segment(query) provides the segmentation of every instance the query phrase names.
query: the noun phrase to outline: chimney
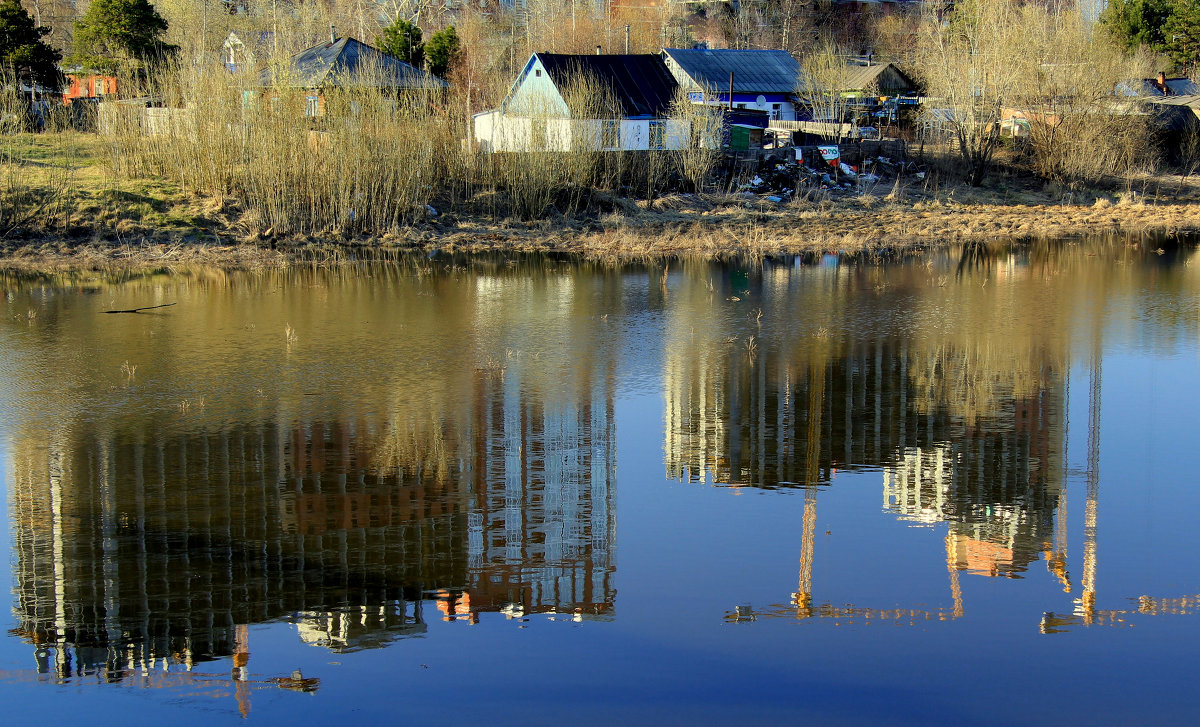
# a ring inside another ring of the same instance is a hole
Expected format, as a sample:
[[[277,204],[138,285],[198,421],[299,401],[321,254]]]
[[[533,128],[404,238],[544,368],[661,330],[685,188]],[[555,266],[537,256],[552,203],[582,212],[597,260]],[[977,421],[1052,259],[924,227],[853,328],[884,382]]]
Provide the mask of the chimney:
[[[335,25],[331,22],[329,26],[330,30],[330,42],[331,44],[337,41],[337,38],[335,30]]]
[[[729,85],[729,92],[728,107],[731,112],[734,107],[734,101],[733,103],[734,93],[734,72],[730,70]]]
[[[595,46],[597,56],[601,55],[601,44],[600,46],[599,44]]]
[[[630,54],[630,27],[631,27],[628,23],[625,27],[625,54]]]

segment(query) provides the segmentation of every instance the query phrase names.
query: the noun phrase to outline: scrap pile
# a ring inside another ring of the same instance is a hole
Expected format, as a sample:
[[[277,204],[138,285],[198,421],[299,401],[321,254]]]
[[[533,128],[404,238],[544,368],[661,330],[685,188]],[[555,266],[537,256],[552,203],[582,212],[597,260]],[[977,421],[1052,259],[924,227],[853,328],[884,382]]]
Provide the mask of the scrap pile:
[[[779,162],[765,162],[753,177],[738,186],[737,191],[748,200],[758,200],[783,204],[797,195],[818,189],[834,197],[848,197],[871,193],[881,184],[891,184],[898,178],[903,179],[922,180],[926,176],[923,166],[913,162],[898,160],[883,156],[869,156],[852,165],[842,160],[837,146],[820,146],[811,153],[803,153],[798,147],[795,161]]]

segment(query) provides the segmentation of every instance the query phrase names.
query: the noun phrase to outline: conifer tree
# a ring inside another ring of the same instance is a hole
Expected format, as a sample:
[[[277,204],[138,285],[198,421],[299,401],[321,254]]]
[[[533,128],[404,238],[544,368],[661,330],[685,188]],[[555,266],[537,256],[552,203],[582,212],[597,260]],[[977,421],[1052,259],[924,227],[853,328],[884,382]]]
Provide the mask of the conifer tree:
[[[454,26],[450,25],[434,34],[425,47],[425,54],[429,65],[428,70],[436,76],[444,77],[460,53],[460,42]]]
[[[74,62],[99,70],[115,70],[123,66],[141,69],[148,63],[161,60],[173,52],[175,47],[164,42],[162,38],[168,27],[167,22],[147,0],[92,0],[85,15],[75,23],[75,54],[71,57]]]
[[[393,23],[382,30],[382,35],[376,37],[376,47],[380,50],[418,68],[423,66],[425,49],[422,39],[422,33],[419,27],[397,16]]]
[[[41,39],[51,31],[46,28],[37,26],[18,0],[1,0],[0,5],[0,63],[4,71],[16,78],[52,88],[59,87],[60,75],[56,66],[62,56]]]

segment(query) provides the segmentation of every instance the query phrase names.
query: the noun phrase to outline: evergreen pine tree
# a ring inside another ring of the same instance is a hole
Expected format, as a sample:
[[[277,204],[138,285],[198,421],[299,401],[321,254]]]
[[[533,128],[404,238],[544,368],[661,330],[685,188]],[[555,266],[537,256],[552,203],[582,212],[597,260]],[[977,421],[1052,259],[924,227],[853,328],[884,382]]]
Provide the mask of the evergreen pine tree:
[[[397,16],[393,23],[382,30],[382,35],[376,37],[375,45],[378,49],[403,61],[417,68],[422,68],[424,60],[424,45],[422,41],[422,33],[419,27]]]
[[[23,81],[30,81],[52,88],[58,88],[60,79],[57,63],[62,56],[41,39],[51,31],[46,28],[38,27],[18,0],[0,0],[0,63],[6,72]]]

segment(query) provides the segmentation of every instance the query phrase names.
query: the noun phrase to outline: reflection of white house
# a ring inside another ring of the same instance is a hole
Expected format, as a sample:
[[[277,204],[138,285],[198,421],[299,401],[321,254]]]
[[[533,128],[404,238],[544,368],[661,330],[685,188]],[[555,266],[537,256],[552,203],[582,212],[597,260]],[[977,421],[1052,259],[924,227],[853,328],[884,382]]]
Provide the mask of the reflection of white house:
[[[534,53],[499,108],[474,115],[474,138],[484,151],[497,152],[541,150],[562,151],[580,149],[619,150],[679,149],[687,145],[688,131],[684,122],[668,119],[677,84],[658,55],[571,55]],[[599,94],[582,93],[583,88],[600,89]]]
[[[680,49],[663,49],[663,56],[668,69],[693,102],[724,106],[730,103],[730,83],[732,74],[732,107],[764,111],[768,112],[772,120],[797,120],[792,96],[799,73],[799,64],[790,54],[782,50]]]

